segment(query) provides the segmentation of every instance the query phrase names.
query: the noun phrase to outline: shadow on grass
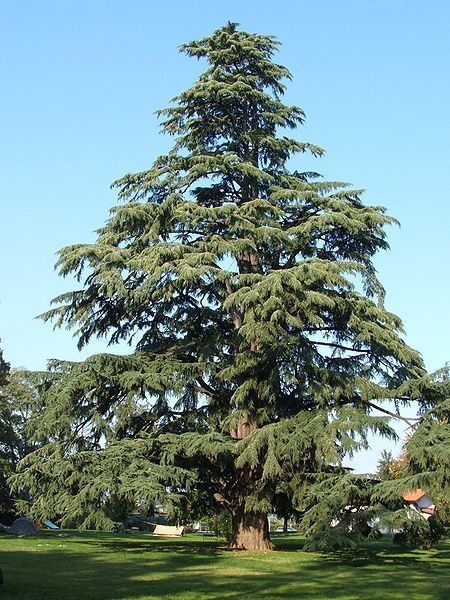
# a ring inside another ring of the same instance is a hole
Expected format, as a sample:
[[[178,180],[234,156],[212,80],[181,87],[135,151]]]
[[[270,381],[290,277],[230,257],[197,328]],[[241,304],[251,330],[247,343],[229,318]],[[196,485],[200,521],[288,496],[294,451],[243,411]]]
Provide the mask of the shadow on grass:
[[[301,540],[279,540],[280,551],[270,553],[229,552],[220,548],[220,542],[211,541],[199,543],[195,540],[155,540],[141,536],[134,539],[106,534],[89,535],[63,539],[47,536],[31,541],[14,539],[5,544],[0,543],[0,559],[6,578],[1,595],[2,600],[22,599],[33,600],[138,600],[162,598],[197,599],[236,599],[251,596],[268,599],[297,598],[347,599],[372,598],[447,599],[449,581],[447,575],[450,556],[449,545],[427,553],[407,552],[378,543],[369,545],[352,553],[344,552],[327,555],[301,553]]]
[[[178,538],[174,539],[166,538],[153,538],[150,536],[142,536],[137,540],[131,537],[122,539],[110,539],[106,538],[96,540],[88,539],[82,542],[87,546],[91,546],[107,550],[118,551],[127,551],[151,553],[160,552],[187,552],[191,554],[202,553],[211,553],[227,550],[225,541],[215,540],[207,540],[187,538]]]
[[[435,564],[439,566],[442,562],[449,561],[450,566],[450,552],[445,550],[436,550],[424,557],[419,551],[410,551],[403,549],[394,549],[387,552],[373,550],[371,549],[360,548],[358,551],[350,552],[341,551],[324,557],[325,561],[331,564],[341,563],[353,567],[365,566],[369,564],[376,565],[403,565],[411,567],[424,563],[424,558],[428,566]]]

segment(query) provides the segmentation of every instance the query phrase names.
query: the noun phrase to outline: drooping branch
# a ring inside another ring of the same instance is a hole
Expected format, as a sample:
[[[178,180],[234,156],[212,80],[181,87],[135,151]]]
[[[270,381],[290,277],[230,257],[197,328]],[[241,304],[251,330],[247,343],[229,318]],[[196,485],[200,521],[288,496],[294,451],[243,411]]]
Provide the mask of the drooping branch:
[[[312,343],[312,344],[321,346],[330,347],[341,350],[353,352],[359,354],[367,354],[371,352],[370,349],[368,349],[358,348],[358,349],[340,344],[337,343],[327,342],[314,341],[316,340],[310,342]]]
[[[420,420],[420,417],[405,417],[374,404],[375,403],[369,402],[368,401],[368,405],[372,408],[392,417],[403,421],[409,425],[410,428],[411,427],[415,424],[411,421],[416,421]]]

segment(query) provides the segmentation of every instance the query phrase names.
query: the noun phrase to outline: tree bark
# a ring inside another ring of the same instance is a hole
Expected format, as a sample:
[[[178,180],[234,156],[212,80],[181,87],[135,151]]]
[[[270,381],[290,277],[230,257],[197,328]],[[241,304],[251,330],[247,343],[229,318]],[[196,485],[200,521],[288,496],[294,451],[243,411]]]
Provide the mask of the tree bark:
[[[259,512],[255,513],[251,512],[245,512],[242,507],[232,512],[232,539],[230,545],[231,549],[262,551],[273,550],[273,545],[270,540],[269,530],[267,516],[265,513]]]
[[[249,436],[256,428],[256,426],[251,416],[248,412],[243,412],[239,417],[238,423],[236,429],[231,430],[230,434],[233,439],[243,439]]]

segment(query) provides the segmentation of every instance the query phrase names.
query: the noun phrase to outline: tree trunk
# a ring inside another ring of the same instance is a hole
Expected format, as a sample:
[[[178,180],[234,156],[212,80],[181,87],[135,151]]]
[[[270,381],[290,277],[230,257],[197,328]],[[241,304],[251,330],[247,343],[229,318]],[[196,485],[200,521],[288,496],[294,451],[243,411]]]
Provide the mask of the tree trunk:
[[[233,439],[237,439],[239,440],[249,436],[256,428],[256,426],[251,416],[248,412],[243,412],[239,417],[238,423],[236,429],[230,430],[230,434]]]
[[[267,516],[265,513],[257,513],[247,512],[241,507],[232,513],[232,539],[230,545],[231,549],[262,551],[272,550],[273,546],[270,540]]]

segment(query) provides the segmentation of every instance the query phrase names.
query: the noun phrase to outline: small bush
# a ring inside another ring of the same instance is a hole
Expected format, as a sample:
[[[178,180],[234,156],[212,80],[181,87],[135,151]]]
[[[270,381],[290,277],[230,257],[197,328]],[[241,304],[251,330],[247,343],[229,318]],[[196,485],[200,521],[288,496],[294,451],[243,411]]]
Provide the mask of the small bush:
[[[411,520],[404,523],[400,532],[394,534],[393,543],[399,546],[404,547],[417,548],[427,550],[432,548],[437,545],[444,532],[444,528],[440,522],[435,516],[431,516],[428,520],[422,519]]]

